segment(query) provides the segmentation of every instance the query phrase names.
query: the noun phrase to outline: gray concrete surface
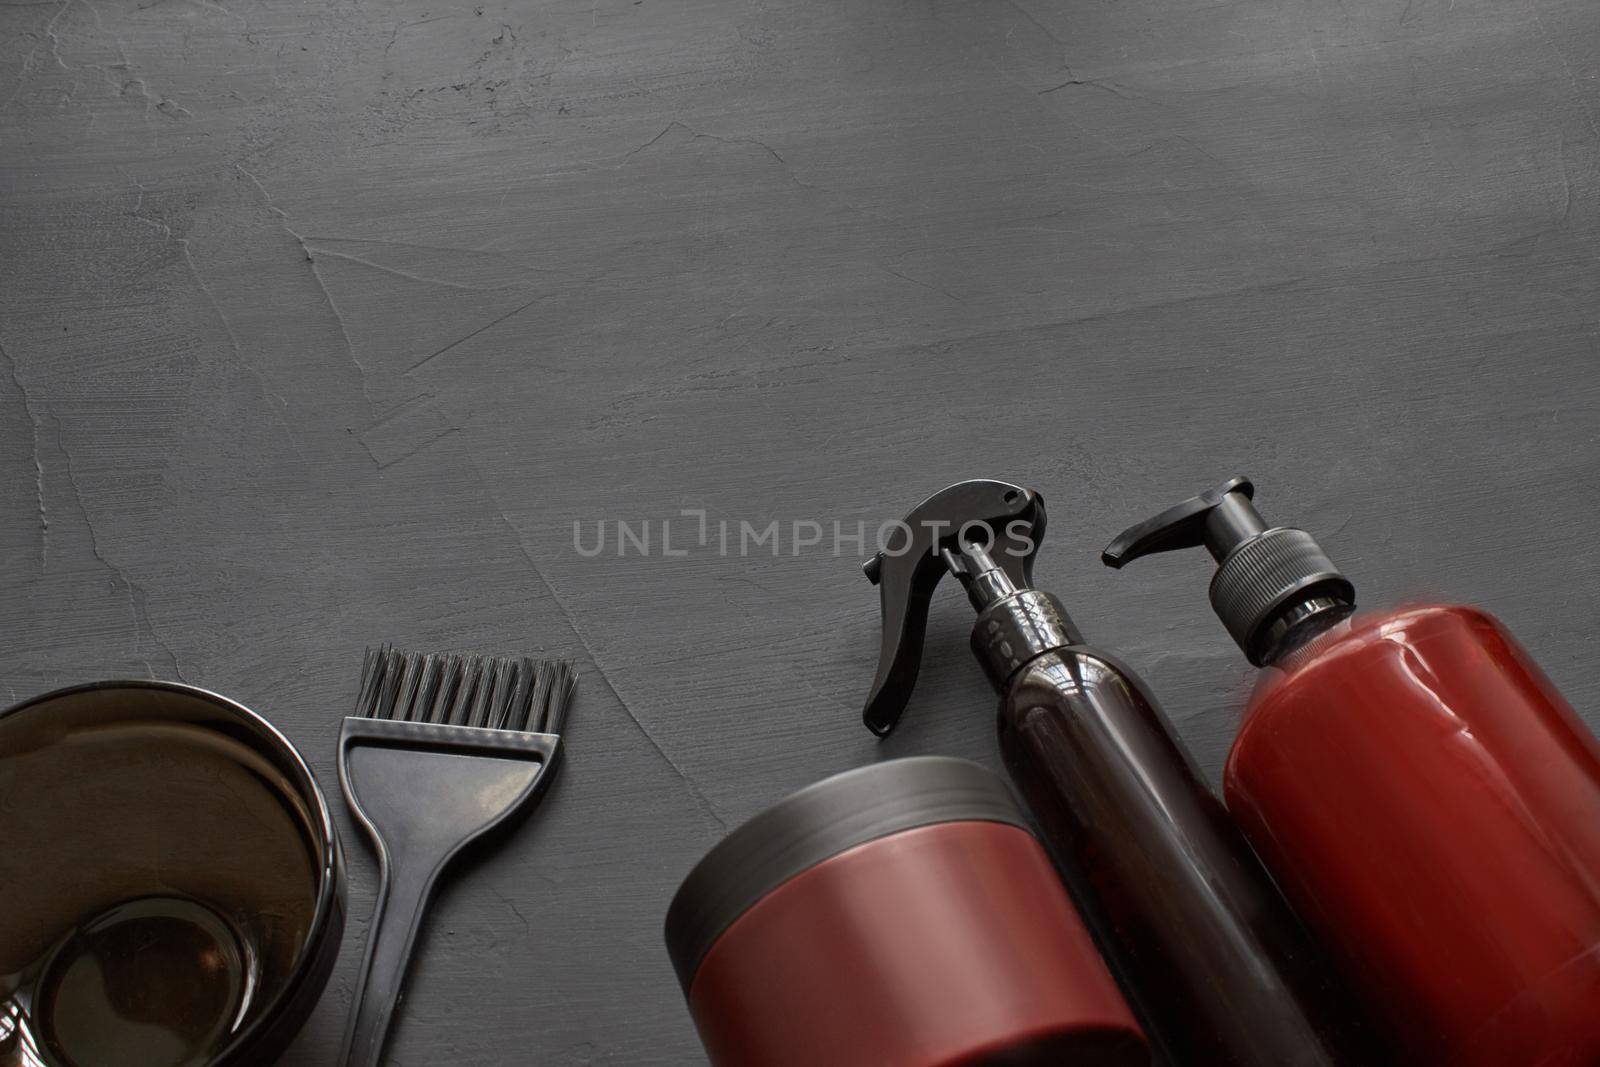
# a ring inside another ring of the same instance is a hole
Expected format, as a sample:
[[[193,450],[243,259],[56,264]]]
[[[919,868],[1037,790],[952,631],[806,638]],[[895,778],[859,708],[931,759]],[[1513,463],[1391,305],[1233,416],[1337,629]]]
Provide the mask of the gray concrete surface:
[[[952,589],[938,600],[924,685],[900,735],[878,746],[857,721],[876,650],[876,593],[858,576],[855,546],[752,551],[682,544],[699,507],[715,522],[880,522],[958,477],[1002,476],[1041,488],[1054,520],[1037,572],[1090,634],[1144,670],[1210,774],[1220,767],[1250,676],[1205,605],[1202,559],[1153,560],[1121,576],[1097,565],[1097,548],[1126,522],[1241,468],[1257,477],[1264,511],[1319,533],[1371,602],[1443,596],[1480,602],[1506,618],[1591,722],[1597,717],[1599,302],[1600,9],[1588,0],[1080,0],[804,0],[388,0],[8,0],[0,5],[0,700],[107,675],[183,678],[259,707],[293,736],[331,786],[335,737],[366,643],[572,654],[584,665],[567,771],[534,824],[439,903],[392,1048],[394,1064],[681,1064],[703,1062],[661,946],[659,919],[679,877],[727,828],[814,778],[889,754],[951,752],[994,762],[990,696],[965,648],[967,609]],[[330,1064],[349,996],[357,922],[334,986],[286,1064]],[[572,525],[623,521],[656,531],[650,555],[577,552]],[[370,906],[373,868],[346,821],[357,917]]]

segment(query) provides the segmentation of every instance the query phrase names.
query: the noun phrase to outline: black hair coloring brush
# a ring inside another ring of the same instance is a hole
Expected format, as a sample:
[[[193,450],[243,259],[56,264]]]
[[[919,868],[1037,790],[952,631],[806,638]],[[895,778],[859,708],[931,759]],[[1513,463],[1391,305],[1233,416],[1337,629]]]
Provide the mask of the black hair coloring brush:
[[[571,662],[463,655],[402,653],[387,646],[366,653],[356,711],[344,721],[339,746],[339,773],[344,796],[374,845],[380,863],[381,881],[341,1062],[347,1067],[377,1067],[423,916],[440,874],[467,845],[529,813],[550,785],[561,751],[559,734],[577,682]]]

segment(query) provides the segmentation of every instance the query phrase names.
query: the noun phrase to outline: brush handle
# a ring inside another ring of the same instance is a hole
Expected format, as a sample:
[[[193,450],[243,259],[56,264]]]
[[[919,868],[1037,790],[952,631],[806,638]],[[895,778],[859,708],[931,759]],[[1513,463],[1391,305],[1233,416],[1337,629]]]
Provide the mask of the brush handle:
[[[400,997],[410,957],[442,863],[432,862],[391,862],[386,850],[381,856],[381,882],[369,930],[367,950],[355,991],[352,1015],[341,1062],[346,1067],[379,1067],[385,1042]]]

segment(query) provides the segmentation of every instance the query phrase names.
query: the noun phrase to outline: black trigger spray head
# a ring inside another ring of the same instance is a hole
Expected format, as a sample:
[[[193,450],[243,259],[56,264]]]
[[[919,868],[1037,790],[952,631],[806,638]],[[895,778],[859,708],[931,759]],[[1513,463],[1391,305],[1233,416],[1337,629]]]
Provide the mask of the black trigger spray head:
[[[985,479],[960,482],[928,497],[900,522],[893,525],[887,546],[863,565],[865,575],[880,591],[882,634],[877,674],[863,712],[864,723],[879,737],[892,732],[907,706],[919,672],[929,607],[934,590],[947,573],[957,573],[979,610],[980,596],[1006,589],[1014,592],[1031,588],[1033,562],[1046,525],[1044,502],[1037,492],[1009,483]]]

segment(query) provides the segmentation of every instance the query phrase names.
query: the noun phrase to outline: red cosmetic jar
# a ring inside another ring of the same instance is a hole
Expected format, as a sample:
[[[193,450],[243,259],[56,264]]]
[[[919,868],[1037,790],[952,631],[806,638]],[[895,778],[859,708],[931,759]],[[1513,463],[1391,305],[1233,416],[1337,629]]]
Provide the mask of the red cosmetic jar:
[[[713,1067],[1022,1067],[1028,1065],[1115,1067],[1149,1064],[1146,1041],[1049,861],[1002,781],[978,764],[942,757],[888,761],[832,777],[795,794],[733,831],[693,869],[672,901],[666,920],[666,943]]]

